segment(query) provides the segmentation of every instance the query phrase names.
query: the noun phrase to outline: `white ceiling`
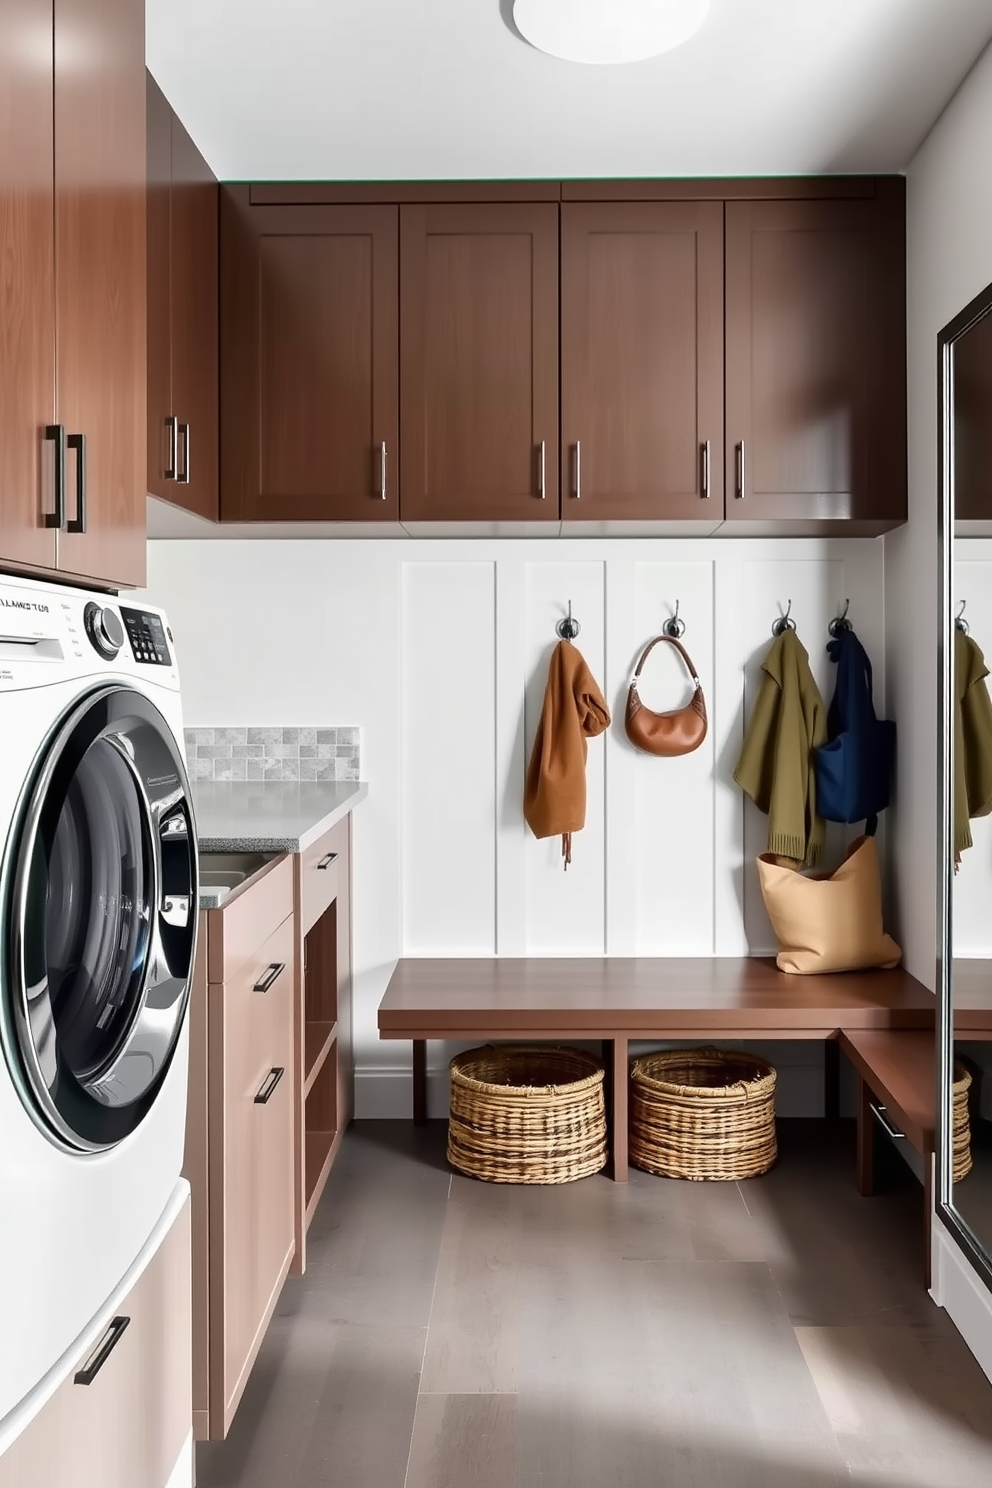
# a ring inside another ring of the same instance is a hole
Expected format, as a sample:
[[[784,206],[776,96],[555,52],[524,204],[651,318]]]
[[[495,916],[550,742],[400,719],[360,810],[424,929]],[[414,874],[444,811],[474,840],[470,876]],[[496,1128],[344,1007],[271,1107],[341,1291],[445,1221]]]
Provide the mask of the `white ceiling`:
[[[629,66],[584,66],[558,61],[528,46],[511,31],[511,0],[148,0],[148,64],[221,179],[421,179],[770,174],[901,170],[992,35],[992,0],[714,0],[704,29],[679,51]]]

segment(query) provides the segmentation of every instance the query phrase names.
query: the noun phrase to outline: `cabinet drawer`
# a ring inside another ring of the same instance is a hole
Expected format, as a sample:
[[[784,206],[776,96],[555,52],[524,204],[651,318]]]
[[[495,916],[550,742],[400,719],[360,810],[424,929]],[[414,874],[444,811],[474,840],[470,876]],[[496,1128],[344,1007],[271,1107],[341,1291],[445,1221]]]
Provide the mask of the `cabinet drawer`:
[[[210,1022],[210,1185],[211,1332],[210,1435],[226,1435],[283,1283],[294,1249],[293,1099],[295,1081],[293,1046],[295,983],[295,919],[290,915],[231,982],[211,989]]]
[[[190,1251],[190,1203],[188,1198],[154,1257],[42,1411],[0,1458],[0,1488],[159,1488],[167,1482],[189,1435],[191,1422]]]
[[[347,870],[347,820],[339,824],[303,853],[301,863],[302,887],[303,933],[307,934],[312,927],[338,895],[340,873]]]
[[[208,949],[208,976],[211,983],[229,982],[251,958],[257,960],[258,949],[293,912],[293,857],[287,854],[276,858],[255,876],[250,883],[230,896],[220,908],[207,911]]]

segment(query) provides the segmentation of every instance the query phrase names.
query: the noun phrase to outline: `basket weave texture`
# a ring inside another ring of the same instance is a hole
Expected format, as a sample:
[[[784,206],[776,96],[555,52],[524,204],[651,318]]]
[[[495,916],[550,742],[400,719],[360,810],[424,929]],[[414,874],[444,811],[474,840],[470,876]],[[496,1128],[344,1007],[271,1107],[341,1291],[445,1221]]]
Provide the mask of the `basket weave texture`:
[[[959,1182],[971,1171],[972,1163],[970,1140],[969,1096],[972,1079],[970,1072],[960,1064],[954,1064],[952,1142],[953,1160],[952,1169],[954,1182]]]
[[[450,1062],[451,1094],[447,1153],[449,1162],[461,1172],[491,1182],[530,1184],[561,1184],[594,1174],[603,1168],[608,1157],[603,1065],[591,1055],[575,1048],[540,1045],[487,1045],[455,1056]]]
[[[776,1071],[755,1055],[704,1048],[653,1053],[636,1059],[631,1068],[630,1113],[630,1160],[638,1166],[657,1175],[695,1180],[736,1180],[763,1174],[773,1166],[777,1156],[775,1105]]]

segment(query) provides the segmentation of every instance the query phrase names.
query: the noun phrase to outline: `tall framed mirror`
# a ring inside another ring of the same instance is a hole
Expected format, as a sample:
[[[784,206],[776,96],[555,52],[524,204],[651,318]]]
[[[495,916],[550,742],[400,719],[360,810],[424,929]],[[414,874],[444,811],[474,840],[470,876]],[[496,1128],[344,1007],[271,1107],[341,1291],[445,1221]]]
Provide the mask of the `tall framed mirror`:
[[[938,1135],[937,1209],[941,1219],[988,1285],[992,1287],[992,699],[987,655],[992,661],[992,284],[942,330],[939,340],[940,418],[940,617],[941,783],[940,831],[943,867],[939,908]]]

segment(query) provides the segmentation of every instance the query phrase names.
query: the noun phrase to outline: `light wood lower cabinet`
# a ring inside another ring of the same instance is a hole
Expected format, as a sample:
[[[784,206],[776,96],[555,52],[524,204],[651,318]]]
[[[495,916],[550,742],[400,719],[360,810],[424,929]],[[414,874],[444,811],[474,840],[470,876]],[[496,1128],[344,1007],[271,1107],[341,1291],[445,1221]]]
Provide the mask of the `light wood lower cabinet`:
[[[190,1202],[188,1197],[154,1256],[44,1408],[0,1458],[0,1488],[165,1488],[189,1437],[191,1385],[190,1298]]]
[[[185,1169],[194,1193],[194,1428],[197,1439],[223,1438],[229,1429],[292,1260],[295,1244],[295,1191],[294,1184],[296,1055],[294,1041],[299,996],[293,858],[278,857],[219,908],[201,913],[197,975],[192,997],[190,1082]]]

